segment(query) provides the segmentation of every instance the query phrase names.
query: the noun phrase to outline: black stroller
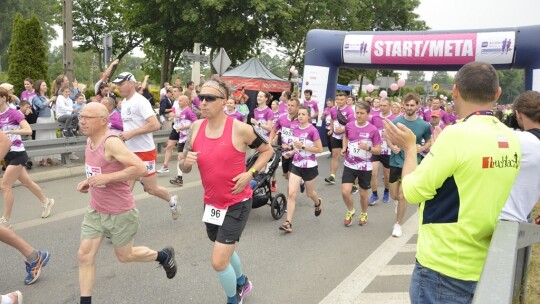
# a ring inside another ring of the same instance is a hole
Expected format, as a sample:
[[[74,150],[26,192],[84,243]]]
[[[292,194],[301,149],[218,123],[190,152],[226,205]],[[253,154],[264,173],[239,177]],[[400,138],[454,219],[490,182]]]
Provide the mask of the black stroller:
[[[272,196],[271,187],[271,182],[272,176],[277,169],[279,165],[281,157],[281,148],[273,145],[274,152],[271,158],[268,162],[266,168],[264,168],[252,182],[254,181],[253,192],[253,198],[252,208],[257,208],[269,204],[271,208],[271,215],[276,220],[280,219],[283,215],[285,211],[287,202],[286,195],[277,192],[275,196]],[[259,153],[257,152],[250,157],[249,157],[246,163],[247,169],[251,168],[254,163],[258,159]]]

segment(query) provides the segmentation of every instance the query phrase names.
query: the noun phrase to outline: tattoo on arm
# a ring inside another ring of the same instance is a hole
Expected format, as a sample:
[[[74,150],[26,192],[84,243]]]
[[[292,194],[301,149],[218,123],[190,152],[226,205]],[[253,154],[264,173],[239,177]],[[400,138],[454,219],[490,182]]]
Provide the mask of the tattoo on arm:
[[[187,167],[183,164],[187,156],[188,152],[192,151],[192,143],[191,141],[192,137],[193,129],[192,125],[189,129],[183,151],[182,159],[179,160],[180,164],[180,168],[183,173],[188,173],[191,171],[191,167]]]

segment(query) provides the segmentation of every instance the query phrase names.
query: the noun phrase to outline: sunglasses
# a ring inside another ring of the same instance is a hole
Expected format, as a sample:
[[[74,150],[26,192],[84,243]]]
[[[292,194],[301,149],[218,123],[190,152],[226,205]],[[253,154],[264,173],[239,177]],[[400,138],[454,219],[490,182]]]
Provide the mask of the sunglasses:
[[[212,95],[213,94],[198,94],[199,101],[202,102],[204,99],[207,102],[213,102],[217,100],[215,99],[224,99],[224,97]]]

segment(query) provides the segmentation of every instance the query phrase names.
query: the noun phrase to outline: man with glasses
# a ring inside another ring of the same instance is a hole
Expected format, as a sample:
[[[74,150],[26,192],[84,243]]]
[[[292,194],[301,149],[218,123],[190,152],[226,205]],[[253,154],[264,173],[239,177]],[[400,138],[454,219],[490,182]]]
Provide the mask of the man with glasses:
[[[136,81],[134,75],[128,72],[123,72],[116,77],[112,82],[116,84],[121,96],[125,98],[122,102],[121,115],[123,123],[124,131],[119,134],[120,138],[125,141],[126,145],[130,151],[134,152],[145,163],[148,173],[140,179],[145,191],[168,202],[174,221],[180,216],[180,206],[178,206],[176,195],[171,195],[165,188],[158,185],[156,173],[156,161],[157,155],[152,133],[160,129],[160,125],[155,113],[151,106],[146,98],[136,92]],[[131,181],[131,188],[133,188],[135,181]]]
[[[256,133],[253,127],[226,115],[223,109],[228,98],[229,91],[226,85],[218,80],[210,80],[203,84],[199,95],[202,115],[205,119],[195,121],[190,127],[180,165],[181,170],[185,173],[190,172],[193,165],[197,164],[201,177],[204,190],[204,200],[205,209],[203,217],[208,237],[214,244],[212,252],[211,263],[228,298],[227,303],[233,304],[241,303],[243,299],[251,290],[252,284],[243,273],[240,259],[235,249],[247,222],[252,206],[252,191],[248,184],[266,165],[273,153],[271,146],[267,143],[263,136]],[[245,156],[248,146],[259,151],[259,156],[252,168],[246,171]]]
[[[421,153],[429,149],[431,145],[431,131],[428,123],[421,118],[417,116],[417,113],[420,102],[420,96],[415,93],[409,93],[404,96],[404,106],[405,108],[404,115],[393,120],[394,124],[402,124],[411,130],[416,135],[417,153],[417,160],[419,164],[422,158]],[[389,178],[390,188],[390,192],[392,199],[397,200],[396,215],[396,221],[393,227],[392,236],[398,238],[402,236],[402,228],[401,228],[407,207],[407,202],[404,197],[401,182],[402,170],[404,162],[404,153],[399,147],[395,145],[387,137],[387,142],[392,151],[390,158],[390,173]],[[422,146],[422,140],[426,143]]]

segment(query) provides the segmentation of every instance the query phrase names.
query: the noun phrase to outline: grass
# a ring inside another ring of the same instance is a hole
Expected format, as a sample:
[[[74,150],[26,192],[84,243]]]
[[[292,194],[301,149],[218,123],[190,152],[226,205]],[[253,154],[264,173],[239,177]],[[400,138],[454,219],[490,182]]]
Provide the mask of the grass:
[[[527,294],[526,299],[527,303],[540,303],[540,243],[536,243],[538,244],[533,245],[532,253],[529,271],[528,277],[527,290]],[[538,205],[533,209],[533,218],[536,218],[536,216],[540,215],[540,204],[536,204]]]

